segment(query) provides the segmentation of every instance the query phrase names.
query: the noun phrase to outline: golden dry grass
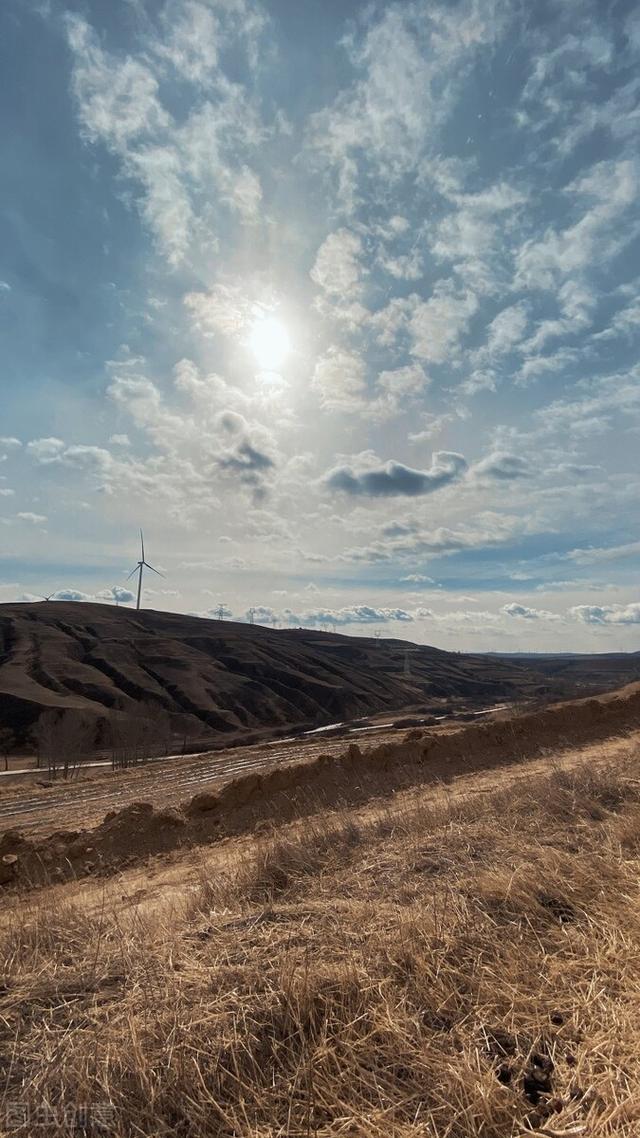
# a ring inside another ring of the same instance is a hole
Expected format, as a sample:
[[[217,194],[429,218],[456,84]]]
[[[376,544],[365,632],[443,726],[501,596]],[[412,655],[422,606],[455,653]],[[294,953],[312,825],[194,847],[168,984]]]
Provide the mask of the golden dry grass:
[[[614,767],[540,775],[496,793],[444,802],[417,792],[407,803],[376,804],[365,816],[338,812],[260,835],[214,873],[203,864],[200,884],[179,902],[152,910],[116,906],[106,894],[64,905],[64,887],[34,895],[6,921],[0,944],[0,1077],[7,1132],[18,1135],[83,1133],[190,1138],[294,1138],[344,1135],[353,1138],[514,1138],[523,1134],[636,1137],[640,1131],[639,1059],[640,961],[640,758],[630,751]]]

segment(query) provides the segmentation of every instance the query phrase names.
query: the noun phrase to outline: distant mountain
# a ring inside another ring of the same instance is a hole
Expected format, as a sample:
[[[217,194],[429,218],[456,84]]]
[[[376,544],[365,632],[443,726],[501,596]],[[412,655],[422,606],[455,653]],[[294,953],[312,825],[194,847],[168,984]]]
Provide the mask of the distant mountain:
[[[577,692],[585,689],[600,690],[617,687],[640,679],[640,653],[609,653],[581,654],[577,653],[491,654],[492,660],[507,663],[511,660],[517,660],[518,666],[546,677],[551,683],[564,683],[574,686]]]
[[[355,637],[303,629],[278,630],[149,610],[140,612],[90,603],[43,602],[0,605],[0,721],[25,741],[46,712],[51,719],[80,722],[99,746],[144,723],[154,725],[166,734],[214,744],[321,725],[383,711],[396,712],[414,707],[428,713],[451,699],[478,706],[525,697],[572,693],[571,683],[537,662],[446,652],[397,640]]]

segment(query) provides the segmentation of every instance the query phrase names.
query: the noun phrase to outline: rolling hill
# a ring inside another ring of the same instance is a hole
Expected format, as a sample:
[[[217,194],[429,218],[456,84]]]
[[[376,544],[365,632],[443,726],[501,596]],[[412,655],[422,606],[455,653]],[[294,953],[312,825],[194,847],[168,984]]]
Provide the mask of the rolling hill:
[[[104,605],[55,602],[0,605],[0,720],[24,743],[45,711],[84,723],[98,746],[109,742],[115,733],[144,721],[159,724],[170,737],[227,744],[269,732],[278,733],[381,712],[415,708],[427,712],[452,699],[478,706],[506,699],[573,693],[570,678],[543,675],[531,659],[526,662],[446,652],[397,640],[347,636],[304,629],[278,630],[150,610],[138,612]]]

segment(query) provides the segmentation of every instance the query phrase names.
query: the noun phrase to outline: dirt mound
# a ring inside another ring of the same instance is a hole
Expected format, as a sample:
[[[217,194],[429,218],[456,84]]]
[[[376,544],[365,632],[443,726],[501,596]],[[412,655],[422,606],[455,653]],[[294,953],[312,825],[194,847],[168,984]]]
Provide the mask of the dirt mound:
[[[447,780],[472,771],[534,757],[545,750],[590,743],[640,727],[640,690],[632,690],[616,698],[592,699],[553,706],[543,711],[470,726],[454,733],[410,733],[404,740],[364,750],[352,743],[341,755],[322,754],[309,763],[278,767],[231,781],[218,792],[202,791],[177,807],[157,809],[147,802],[137,802],[106,816],[100,827],[82,832],[61,832],[41,841],[31,841],[15,830],[6,832],[0,841],[0,884],[35,885],[51,879],[113,870],[132,861],[188,846],[211,843],[221,838],[246,832],[265,821],[283,822],[323,807],[352,806],[406,787],[436,780]]]

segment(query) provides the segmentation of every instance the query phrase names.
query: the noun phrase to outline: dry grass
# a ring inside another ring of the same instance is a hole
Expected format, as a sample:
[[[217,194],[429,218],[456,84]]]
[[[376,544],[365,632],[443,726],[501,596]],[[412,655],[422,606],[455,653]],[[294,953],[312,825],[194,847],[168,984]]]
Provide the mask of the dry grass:
[[[253,849],[214,875],[203,870],[201,884],[177,907],[149,911],[117,908],[96,894],[95,908],[60,907],[61,890],[45,891],[14,912],[0,944],[0,1084],[15,1124],[16,1104],[28,1105],[24,1124],[9,1133],[251,1138],[347,1136],[351,1138],[508,1138],[526,1134],[636,1137],[640,1130],[638,1071],[640,1007],[640,810],[639,761],[631,753],[620,767],[587,774],[557,773],[505,792],[433,805],[423,794],[404,806],[330,815],[258,836]]]

